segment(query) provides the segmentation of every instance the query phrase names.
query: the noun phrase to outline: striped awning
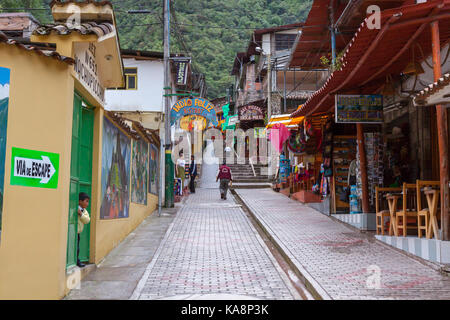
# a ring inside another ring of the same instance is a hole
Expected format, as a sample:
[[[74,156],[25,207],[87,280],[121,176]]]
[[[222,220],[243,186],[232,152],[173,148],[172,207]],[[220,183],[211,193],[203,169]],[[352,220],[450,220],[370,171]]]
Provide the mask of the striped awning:
[[[288,128],[294,128],[298,126],[304,119],[304,117],[302,117],[290,118],[290,114],[282,114],[284,115],[280,115],[272,116],[267,126],[265,127],[268,128],[268,129],[272,127],[276,124],[283,124]]]

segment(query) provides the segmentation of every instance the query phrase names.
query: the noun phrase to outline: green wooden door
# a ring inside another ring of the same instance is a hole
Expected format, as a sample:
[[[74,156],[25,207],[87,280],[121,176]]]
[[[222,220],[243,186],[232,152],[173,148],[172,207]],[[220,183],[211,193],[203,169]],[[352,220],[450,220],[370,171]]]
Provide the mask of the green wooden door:
[[[67,247],[67,267],[76,265],[77,257],[77,225],[78,217],[77,213],[78,205],[78,196],[80,192],[84,192],[91,196],[92,176],[92,149],[93,139],[94,111],[87,106],[76,93],[74,97],[73,122],[72,136],[71,169],[69,206],[68,238]],[[80,236],[80,260],[86,263],[89,259],[90,229],[90,224],[84,226],[83,231]],[[87,209],[91,215],[90,205]]]

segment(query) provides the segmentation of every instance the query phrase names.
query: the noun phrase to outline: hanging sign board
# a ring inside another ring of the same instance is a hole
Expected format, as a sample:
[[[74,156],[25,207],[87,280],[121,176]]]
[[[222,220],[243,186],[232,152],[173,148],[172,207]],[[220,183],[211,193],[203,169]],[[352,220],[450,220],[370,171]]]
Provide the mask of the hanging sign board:
[[[200,116],[205,118],[215,126],[219,125],[218,124],[216,113],[213,104],[206,100],[201,98],[186,98],[176,102],[173,106],[171,110],[171,125],[174,125],[178,119],[191,115],[195,115]]]
[[[237,114],[236,116],[232,116],[228,117],[228,126],[232,126],[237,124],[238,122],[239,124],[239,120]]]
[[[12,147],[11,174],[10,184],[15,185],[29,187],[35,187],[52,189],[56,189],[58,185],[59,167],[59,154],[23,149]]]
[[[188,116],[184,116],[180,121],[180,127],[182,130],[189,131],[201,131],[205,129],[207,124],[206,122],[207,122],[205,118],[200,116],[192,115]]]
[[[191,59],[185,59],[177,58],[174,62],[176,70],[176,84],[179,85],[186,85],[187,79],[187,75],[188,67],[190,60]]]
[[[335,103],[335,111],[336,123],[383,123],[383,95],[335,95]]]
[[[241,108],[240,107],[239,114],[239,119],[242,121],[264,120],[264,116],[263,112],[260,107],[252,105],[248,105]]]
[[[100,83],[98,75],[98,67],[96,59],[96,47],[94,43],[74,43],[74,52],[75,50],[74,58],[75,62],[74,66],[75,76],[88,92],[96,98],[100,102],[104,105],[105,99],[105,90]]]

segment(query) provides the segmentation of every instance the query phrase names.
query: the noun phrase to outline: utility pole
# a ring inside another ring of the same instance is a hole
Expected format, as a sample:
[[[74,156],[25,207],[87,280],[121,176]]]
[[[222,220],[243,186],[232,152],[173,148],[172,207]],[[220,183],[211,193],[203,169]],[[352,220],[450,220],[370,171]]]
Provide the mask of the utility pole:
[[[334,11],[333,0],[330,0],[330,4],[329,8],[330,18],[329,16],[330,22],[331,44],[332,54],[332,68],[334,68],[336,60],[336,39],[334,21]]]
[[[173,178],[168,180],[167,177],[169,176],[173,177],[173,167],[171,160],[168,167],[167,162],[167,143],[169,146],[169,159],[171,158],[170,147],[171,136],[170,131],[170,101],[168,96],[164,95],[165,125],[165,141],[164,139],[165,147],[161,145],[160,152],[166,149],[165,168],[166,177],[165,182],[165,203],[166,207],[173,207]],[[169,29],[170,19],[170,11],[168,11],[166,15],[166,9],[170,10],[170,7],[166,5],[166,1],[170,4],[169,0],[164,0],[164,11],[165,15],[164,34],[164,77],[164,89],[166,93],[170,85],[168,74],[169,70],[170,44],[170,33],[165,30]],[[162,187],[163,171],[161,170],[158,181],[158,214],[161,215],[162,197]],[[127,14],[152,14],[152,11],[148,10],[128,10]],[[163,159],[160,153],[159,163],[162,165]],[[172,190],[172,193],[168,193],[168,191]],[[167,59],[165,58],[167,53]]]
[[[165,207],[170,208],[174,207],[174,196],[173,192],[174,172],[174,165],[172,159],[171,131],[170,112],[170,101],[171,87],[169,75],[170,71],[170,0],[164,0],[164,93],[165,91],[164,99],[165,121]]]

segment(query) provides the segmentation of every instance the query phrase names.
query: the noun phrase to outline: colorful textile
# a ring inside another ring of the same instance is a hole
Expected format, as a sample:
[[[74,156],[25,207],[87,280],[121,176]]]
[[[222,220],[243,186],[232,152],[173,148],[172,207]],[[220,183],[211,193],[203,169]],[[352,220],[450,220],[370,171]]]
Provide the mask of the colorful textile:
[[[276,124],[270,129],[270,133],[269,138],[272,144],[278,152],[281,152],[284,142],[285,142],[289,139],[290,135],[289,131],[284,124]]]

